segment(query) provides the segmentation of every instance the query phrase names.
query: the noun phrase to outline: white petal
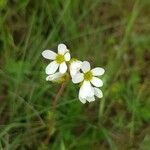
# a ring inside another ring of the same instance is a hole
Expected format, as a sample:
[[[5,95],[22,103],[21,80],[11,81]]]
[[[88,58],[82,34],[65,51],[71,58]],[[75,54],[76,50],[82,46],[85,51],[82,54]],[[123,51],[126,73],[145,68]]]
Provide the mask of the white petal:
[[[58,53],[64,55],[67,51],[68,53],[68,50],[65,44],[59,44],[58,47]]]
[[[91,102],[95,101],[95,97],[93,96],[91,97],[87,97],[87,99],[85,99],[89,102]]]
[[[58,65],[56,61],[54,61],[50,63],[46,68],[46,74],[51,74],[55,73],[58,68],[59,64]]]
[[[47,59],[54,60],[56,58],[57,54],[54,52],[50,50],[46,50],[42,52],[42,56]]]
[[[76,60],[71,62],[71,66],[73,69],[77,69],[77,68],[81,69],[82,63],[82,61]]]
[[[84,98],[90,97],[94,96],[94,92],[92,87],[90,83],[91,82],[85,81],[84,80],[83,84],[80,89],[79,93],[79,97]]]
[[[89,70],[90,72],[91,66],[90,68],[90,63],[88,61],[84,61],[82,64],[82,67],[81,68],[84,73],[88,72]]]
[[[65,61],[70,61],[71,57],[69,52],[67,52],[64,57],[65,57]]]
[[[99,87],[103,86],[103,84],[102,80],[96,77],[93,77],[91,81],[91,82],[94,86]]]
[[[84,105],[86,103],[86,99],[84,98],[79,97],[79,99]]]
[[[83,81],[84,80],[84,76],[83,73],[77,73],[77,74],[73,76],[72,81],[72,82],[76,84],[77,83],[79,83]]]
[[[103,68],[99,67],[98,67],[96,68],[95,68],[91,70],[94,76],[99,76],[104,74],[105,70]]]
[[[81,73],[79,71],[70,69],[70,74],[72,79],[77,73]]]
[[[73,76],[77,74],[78,73],[79,73],[80,68],[81,70],[82,62],[80,61],[76,60],[72,62],[71,61],[70,68],[70,72],[72,79],[73,77]]]
[[[80,70],[82,65],[82,61],[74,60],[76,61],[71,62],[70,67],[72,69],[80,71],[78,70]]]
[[[102,98],[103,96],[103,94],[101,90],[97,88],[94,88],[94,92],[95,96],[99,97],[97,98]]]
[[[64,74],[62,74],[59,72],[56,73],[48,76],[46,78],[47,81],[56,81],[60,79]]]
[[[64,62],[62,63],[61,63],[59,68],[59,72],[63,74],[66,73],[67,69],[67,66],[65,62]]]

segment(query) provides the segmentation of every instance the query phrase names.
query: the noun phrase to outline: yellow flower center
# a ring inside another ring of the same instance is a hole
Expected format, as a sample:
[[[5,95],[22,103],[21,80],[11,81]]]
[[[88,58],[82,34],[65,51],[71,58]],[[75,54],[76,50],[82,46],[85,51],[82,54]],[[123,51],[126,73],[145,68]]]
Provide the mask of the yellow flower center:
[[[56,57],[56,61],[59,65],[60,64],[65,61],[64,55],[58,54]]]
[[[91,81],[93,77],[93,75],[91,71],[88,71],[88,72],[84,74],[84,79],[88,81]]]

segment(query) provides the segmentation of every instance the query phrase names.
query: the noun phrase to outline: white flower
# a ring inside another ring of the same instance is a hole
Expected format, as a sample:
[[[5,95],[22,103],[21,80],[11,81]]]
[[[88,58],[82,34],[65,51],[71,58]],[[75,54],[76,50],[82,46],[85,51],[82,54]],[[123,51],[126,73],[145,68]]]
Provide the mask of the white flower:
[[[98,76],[103,75],[105,71],[104,70],[103,68],[98,67],[91,70],[91,67],[89,62],[85,61],[82,64],[81,69],[83,73],[78,73],[75,75],[74,75],[72,79],[73,83],[78,83],[82,82],[82,85],[79,92],[79,98],[82,103],[85,103],[87,99],[87,101],[93,101],[95,99],[94,96],[95,95],[97,96],[98,94],[100,98],[100,95],[101,91],[100,91],[96,88],[94,88],[97,87],[99,87],[103,86],[103,84],[102,80],[97,77]],[[92,84],[94,85],[92,87],[91,83]]]
[[[53,74],[46,77],[46,81],[59,82],[63,81],[65,76],[65,74],[61,74],[60,72],[57,72]]]
[[[70,62],[70,67],[69,65],[70,70],[70,74],[73,79],[73,76],[77,74],[78,72],[79,74],[79,70],[80,70],[82,65],[82,61],[76,60],[77,59],[72,59]]]
[[[46,74],[54,74],[57,70],[59,67],[59,72],[62,74],[66,73],[67,69],[67,65],[66,62],[70,61],[71,57],[69,51],[66,46],[65,44],[59,44],[58,47],[58,54],[57,54],[54,52],[50,50],[46,50],[42,52],[42,56],[47,59],[52,60],[52,61],[46,68]]]
[[[79,97],[80,101],[84,104],[85,104],[87,100],[89,102],[95,101],[95,96],[99,98],[102,98],[103,96],[103,95],[102,91],[98,88],[92,87],[92,89],[94,92],[94,96],[88,97],[88,96],[85,98]]]

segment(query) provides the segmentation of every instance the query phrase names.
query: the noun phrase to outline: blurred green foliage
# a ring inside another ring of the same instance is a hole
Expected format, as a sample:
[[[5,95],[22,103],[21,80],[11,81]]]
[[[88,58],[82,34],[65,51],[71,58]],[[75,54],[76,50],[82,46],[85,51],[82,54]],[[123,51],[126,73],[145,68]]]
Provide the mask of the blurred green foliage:
[[[150,84],[150,53],[149,49],[150,45],[149,25],[150,11],[150,4],[149,0],[133,0],[129,1],[119,0],[62,0],[45,0],[41,1],[33,0],[0,0],[0,150],[24,150],[28,149],[37,150],[110,150],[127,150],[131,149],[140,150],[149,150],[150,146],[150,94],[149,90]],[[52,109],[53,100],[58,90],[60,85],[44,81],[46,76],[44,70],[48,62],[41,57],[41,52],[47,48],[55,50],[60,42],[67,44],[73,56],[83,60],[91,61],[92,67],[100,66],[105,68],[106,72],[103,78],[104,84],[103,90],[104,96],[101,100],[99,99],[92,103],[84,105],[78,100],[78,87],[69,82],[57,105],[56,110]]]

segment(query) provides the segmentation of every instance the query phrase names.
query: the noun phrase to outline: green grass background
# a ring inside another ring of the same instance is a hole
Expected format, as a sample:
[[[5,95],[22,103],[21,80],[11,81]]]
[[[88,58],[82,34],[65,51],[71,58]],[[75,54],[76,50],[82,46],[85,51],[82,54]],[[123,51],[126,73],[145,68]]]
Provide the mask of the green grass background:
[[[148,0],[40,0],[0,0],[0,150],[150,150],[150,50],[150,1]],[[45,81],[45,68],[48,63],[41,56],[41,52],[47,48],[56,50],[57,44],[62,42],[67,44],[73,56],[82,60],[87,60],[91,62],[92,67],[99,66],[105,68],[106,72],[103,77],[104,85],[103,89],[104,96],[102,99],[98,99],[94,102],[83,105],[78,99],[78,87],[69,82],[63,94],[59,100],[56,111],[52,111],[52,103],[60,85],[55,84]]]

